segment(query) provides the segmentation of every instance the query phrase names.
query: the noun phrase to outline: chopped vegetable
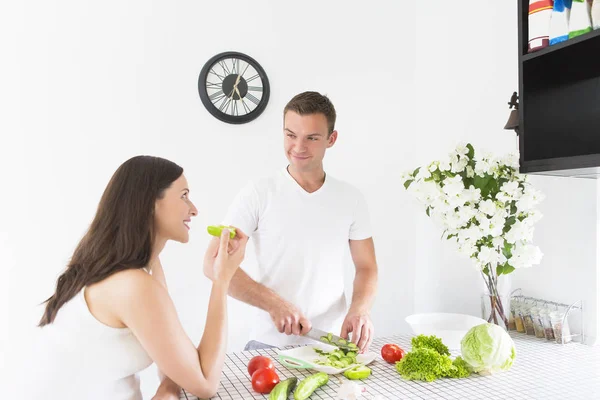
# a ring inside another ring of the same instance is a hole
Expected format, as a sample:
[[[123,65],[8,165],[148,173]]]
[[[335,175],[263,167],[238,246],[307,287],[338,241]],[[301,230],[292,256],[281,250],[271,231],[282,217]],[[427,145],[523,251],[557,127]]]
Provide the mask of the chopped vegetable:
[[[352,368],[345,371],[344,374],[345,377],[351,380],[359,380],[368,378],[371,374],[371,369],[363,365],[359,365],[357,366]]]
[[[313,348],[315,352],[323,357],[323,358],[315,360],[315,363],[319,365],[330,366],[340,369],[345,368],[351,365],[358,363],[356,358],[357,354],[356,352],[347,352],[346,354],[340,349],[336,349],[330,352],[323,351],[317,348]]]
[[[341,338],[340,338],[336,341],[334,341],[332,333],[328,333],[327,336],[322,336],[320,337],[321,341],[322,341],[329,344],[346,349],[346,348],[351,351],[358,351],[358,346],[354,343],[345,339]]]
[[[229,230],[230,238],[231,239],[235,238],[236,232],[235,228],[230,226],[219,225],[217,226],[209,226],[207,227],[207,231],[210,235],[218,237],[220,237],[223,230],[224,229],[225,229]]]

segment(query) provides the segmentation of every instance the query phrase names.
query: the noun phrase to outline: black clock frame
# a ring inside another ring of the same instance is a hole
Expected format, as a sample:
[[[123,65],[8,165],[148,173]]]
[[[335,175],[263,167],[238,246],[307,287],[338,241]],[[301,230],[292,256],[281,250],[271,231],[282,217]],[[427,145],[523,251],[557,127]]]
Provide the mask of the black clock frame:
[[[233,51],[229,51],[215,55],[206,62],[201,71],[198,80],[198,89],[200,98],[203,104],[210,114],[221,121],[232,124],[241,124],[249,122],[260,116],[265,109],[268,103],[270,95],[270,86],[268,78],[265,71],[259,63],[251,57],[242,53]],[[263,86],[262,96],[259,103],[254,110],[247,114],[239,116],[230,115],[222,112],[213,104],[209,97],[206,86],[207,78],[211,68],[221,60],[230,58],[234,58],[245,61],[253,67],[259,75]]]

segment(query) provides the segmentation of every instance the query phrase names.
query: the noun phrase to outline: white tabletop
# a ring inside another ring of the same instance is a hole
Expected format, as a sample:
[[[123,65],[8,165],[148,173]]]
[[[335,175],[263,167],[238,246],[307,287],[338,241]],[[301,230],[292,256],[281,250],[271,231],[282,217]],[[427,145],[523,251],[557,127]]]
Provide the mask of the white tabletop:
[[[367,388],[362,399],[368,400],[376,398],[385,399],[503,399],[600,399],[600,347],[594,347],[573,343],[562,345],[511,331],[517,351],[516,362],[509,371],[489,376],[474,375],[464,379],[440,379],[434,382],[408,381],[402,379],[395,369],[393,364],[388,364],[379,357],[369,366],[373,371],[371,377],[359,382]],[[220,387],[217,395],[213,399],[230,400],[253,399],[268,399],[268,395],[262,395],[253,391],[246,367],[249,360],[255,355],[266,355],[277,361],[277,349],[265,349],[228,354],[226,360]],[[336,399],[336,391],[346,378],[342,376],[331,376],[328,384],[314,392],[310,399]],[[379,353],[382,346],[387,343],[396,343],[406,350],[410,350],[410,336],[401,335],[376,339],[370,349]],[[294,376],[302,379],[315,371],[300,369],[288,369],[275,360],[277,373],[281,380]],[[198,400],[195,396],[182,392],[180,399]]]

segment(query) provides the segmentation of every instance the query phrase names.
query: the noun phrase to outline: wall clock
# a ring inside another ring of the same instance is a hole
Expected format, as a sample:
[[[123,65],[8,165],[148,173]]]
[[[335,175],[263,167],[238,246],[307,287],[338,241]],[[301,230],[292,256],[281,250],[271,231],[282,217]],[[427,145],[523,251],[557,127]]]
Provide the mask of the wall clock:
[[[225,52],[216,55],[208,60],[201,70],[198,82],[198,89],[201,100],[206,109],[216,118],[226,123],[239,124],[250,122],[259,116],[264,110],[268,103],[270,92],[269,82],[266,73],[259,63],[249,56],[238,52]]]

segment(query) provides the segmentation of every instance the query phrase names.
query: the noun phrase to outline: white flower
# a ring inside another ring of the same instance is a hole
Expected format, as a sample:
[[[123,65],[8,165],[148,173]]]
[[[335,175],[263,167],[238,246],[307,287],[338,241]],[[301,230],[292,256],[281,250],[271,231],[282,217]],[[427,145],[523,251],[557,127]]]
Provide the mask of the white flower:
[[[541,212],[537,210],[531,210],[527,215],[527,217],[522,222],[526,224],[532,226],[540,220],[543,216]]]
[[[417,181],[418,180],[422,180],[427,179],[431,177],[431,175],[430,171],[426,168],[420,168],[416,176]]]
[[[513,250],[512,251],[512,255],[508,263],[515,268],[526,268],[540,263],[543,256],[543,254],[539,248],[539,247],[529,244],[524,244],[521,242],[517,242]]]
[[[474,218],[477,213],[477,210],[473,207],[466,205],[462,205],[464,206],[459,207],[457,213],[462,223],[462,225],[466,225],[472,218]]]
[[[473,178],[475,175],[475,173],[472,167],[471,166],[467,166],[466,169],[466,176],[469,178]]]
[[[465,200],[466,203],[474,203],[478,202],[481,198],[481,190],[471,185],[468,189],[464,189],[462,195],[462,196]]]
[[[502,235],[503,231],[506,221],[505,217],[502,214],[498,213],[498,214],[494,215],[490,221],[491,236],[496,237]]]
[[[457,145],[456,149],[455,150],[457,155],[461,158],[467,157],[467,156],[469,152],[468,146],[467,148],[466,145],[462,144]]]
[[[518,212],[527,212],[531,210],[543,200],[545,196],[539,191],[535,189],[528,185],[526,186],[523,194],[517,202],[516,204]]]
[[[464,256],[471,257],[478,251],[477,246],[476,246],[474,241],[468,240],[463,242],[458,242],[457,246],[458,250],[459,253]]]
[[[497,200],[503,203],[511,202],[513,200],[511,196],[510,196],[504,192],[499,192],[496,197]]]
[[[457,175],[457,176],[450,178],[445,179],[444,182],[443,190],[449,197],[453,197],[457,196],[463,192],[464,188],[464,184],[462,180],[461,176]]]
[[[428,206],[438,199],[438,198],[444,194],[440,190],[438,185],[432,181],[416,181],[408,188],[415,195],[418,200],[422,202],[427,206]]]
[[[517,220],[511,227],[509,231],[505,234],[505,240],[509,243],[513,244],[519,241],[531,241],[533,237],[533,227],[528,224],[521,221]]]
[[[479,210],[484,213],[490,216],[494,215],[496,212],[496,206],[493,201],[488,199],[479,203]]]
[[[461,243],[471,242],[475,243],[484,236],[480,228],[476,225],[471,225],[470,227],[460,230],[458,234],[458,241]]]
[[[482,246],[479,251],[477,255],[477,261],[482,265],[492,264],[490,265],[495,266],[499,263],[504,263],[506,260],[502,253],[498,252],[496,249],[484,246]]]
[[[518,152],[516,153],[510,153],[505,156],[502,160],[501,162],[506,165],[512,168],[517,169],[519,168],[519,154]]]
[[[511,181],[511,182],[504,183],[500,189],[503,192],[511,198],[516,199],[520,198],[522,194],[522,190],[519,186],[519,182],[515,181]]]
[[[504,238],[500,237],[494,237],[492,241],[494,247],[497,248],[503,248],[505,243]]]
[[[460,173],[461,172],[467,167],[468,161],[466,158],[461,158],[457,161],[452,163],[452,172],[456,173]]]
[[[441,160],[439,163],[438,167],[440,171],[449,171],[451,168],[449,163],[448,160]]]
[[[486,174],[490,174],[491,172],[491,166],[489,162],[485,160],[477,160],[475,164],[475,167],[474,172],[479,176],[483,176]]]

